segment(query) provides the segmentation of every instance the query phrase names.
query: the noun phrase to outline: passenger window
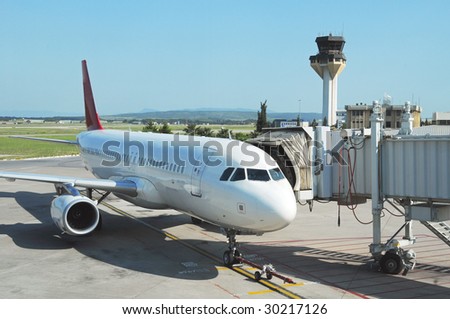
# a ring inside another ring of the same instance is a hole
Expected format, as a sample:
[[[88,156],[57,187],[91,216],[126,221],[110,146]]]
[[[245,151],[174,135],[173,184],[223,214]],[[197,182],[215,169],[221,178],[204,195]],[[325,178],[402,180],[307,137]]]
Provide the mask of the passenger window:
[[[230,180],[231,181],[236,181],[245,180],[246,176],[245,175],[245,170],[242,168],[237,168]]]
[[[234,168],[232,167],[228,167],[230,168],[226,168],[220,178],[220,181],[228,181],[229,177],[230,177],[234,170]]]
[[[266,170],[258,169],[247,169],[248,180],[259,181],[269,181],[270,179],[268,172]]]
[[[279,168],[277,168],[269,170],[269,172],[273,180],[276,181],[280,180],[285,178],[283,174]]]

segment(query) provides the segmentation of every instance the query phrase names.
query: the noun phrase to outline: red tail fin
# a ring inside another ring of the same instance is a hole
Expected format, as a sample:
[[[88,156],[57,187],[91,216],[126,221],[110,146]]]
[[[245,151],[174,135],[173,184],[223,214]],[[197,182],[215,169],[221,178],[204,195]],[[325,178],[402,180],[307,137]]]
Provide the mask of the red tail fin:
[[[84,95],[85,111],[85,115],[86,125],[88,130],[99,130],[103,129],[98,116],[95,105],[92,89],[87,68],[86,60],[83,60],[82,63],[83,85]]]

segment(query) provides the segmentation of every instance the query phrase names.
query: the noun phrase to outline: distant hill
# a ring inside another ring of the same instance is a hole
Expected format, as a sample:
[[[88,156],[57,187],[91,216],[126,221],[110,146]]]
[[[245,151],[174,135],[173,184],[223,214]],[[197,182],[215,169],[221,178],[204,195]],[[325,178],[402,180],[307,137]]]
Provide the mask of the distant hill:
[[[257,111],[246,109],[205,109],[196,109],[165,111],[149,111],[137,113],[127,113],[115,115],[109,115],[101,116],[102,120],[112,121],[135,120],[142,120],[151,119],[157,121],[177,122],[184,123],[188,122],[218,124],[245,124],[257,122]],[[67,120],[75,120],[80,121],[85,118],[82,116],[35,116],[31,115],[23,116],[0,116],[0,120],[10,120],[14,118],[43,119],[48,121]],[[275,119],[296,120],[299,113],[291,112],[276,112],[272,113],[268,112],[267,117],[268,121],[272,121]],[[317,120],[321,119],[321,113],[301,113],[302,120],[307,121]]]
[[[218,123],[237,122],[246,123],[255,122],[257,119],[257,111],[242,110],[216,110],[212,109],[208,110],[201,109],[199,110],[187,110],[165,111],[156,111],[137,113],[127,113],[115,115],[102,116],[102,119],[110,120],[139,119],[137,120],[147,119],[184,122],[189,121],[207,123]],[[269,112],[267,115],[269,121],[276,119],[281,119],[292,120],[297,118],[298,114],[294,112],[274,113]],[[321,117],[321,113],[302,113],[301,118],[306,121],[311,121],[315,119],[319,120]]]

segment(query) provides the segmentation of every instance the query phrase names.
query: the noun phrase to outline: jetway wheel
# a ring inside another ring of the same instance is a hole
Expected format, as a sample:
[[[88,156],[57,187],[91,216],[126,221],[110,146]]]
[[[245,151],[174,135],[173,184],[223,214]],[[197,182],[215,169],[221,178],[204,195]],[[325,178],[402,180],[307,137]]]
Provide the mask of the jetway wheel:
[[[389,251],[381,258],[380,263],[381,270],[385,273],[390,274],[398,274],[404,270],[405,266],[405,265],[401,256],[399,255],[394,251]]]

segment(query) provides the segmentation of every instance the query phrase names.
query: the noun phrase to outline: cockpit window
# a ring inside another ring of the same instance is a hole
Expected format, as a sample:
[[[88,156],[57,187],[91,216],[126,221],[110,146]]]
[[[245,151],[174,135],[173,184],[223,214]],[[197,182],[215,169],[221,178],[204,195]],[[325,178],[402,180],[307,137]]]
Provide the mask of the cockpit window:
[[[258,169],[247,169],[247,173],[248,177],[249,180],[258,181],[269,181],[270,179],[268,172],[266,170]]]
[[[228,181],[229,177],[230,177],[234,170],[234,168],[233,167],[229,167],[225,169],[220,178],[220,181]]]
[[[270,170],[269,171],[269,172],[273,180],[276,181],[280,180],[285,178],[283,174],[279,168],[275,168]]]
[[[237,181],[244,180],[246,179],[245,170],[242,168],[237,168],[230,180],[231,181]]]

